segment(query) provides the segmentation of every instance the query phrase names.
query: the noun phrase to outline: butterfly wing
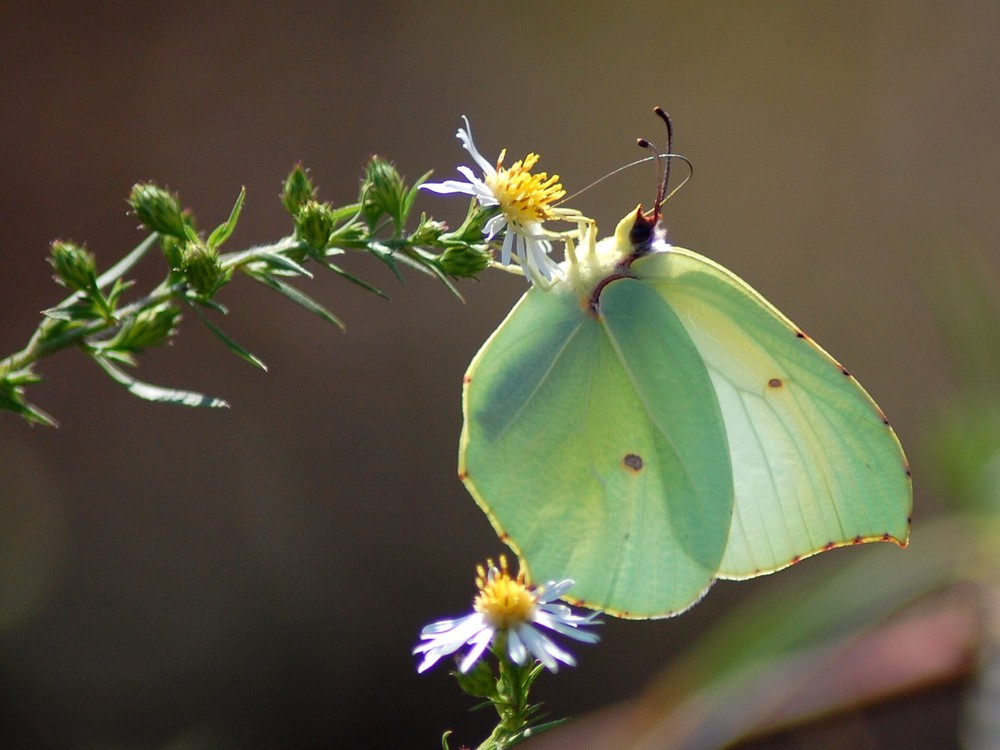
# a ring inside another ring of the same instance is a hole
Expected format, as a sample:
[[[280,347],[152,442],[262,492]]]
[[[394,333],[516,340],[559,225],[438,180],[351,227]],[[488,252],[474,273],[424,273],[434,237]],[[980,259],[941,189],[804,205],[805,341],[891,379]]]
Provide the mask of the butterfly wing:
[[[735,490],[735,502],[728,544],[718,573],[719,577],[740,579],[775,571],[809,555],[838,546],[870,541],[907,542],[912,498],[909,468],[901,447],[882,411],[848,372],[752,288],[727,269],[691,251],[675,248],[635,260],[630,269],[670,304],[707,366],[726,425]]]
[[[729,533],[733,493],[725,426],[708,370],[684,326],[655,288],[631,278],[610,282],[602,293],[599,315],[584,308],[575,294],[533,289],[526,294],[473,360],[465,379],[459,474],[502,538],[518,553],[535,583],[572,577],[576,584],[570,593],[579,603],[624,617],[654,617],[678,613],[699,599],[715,579]]]

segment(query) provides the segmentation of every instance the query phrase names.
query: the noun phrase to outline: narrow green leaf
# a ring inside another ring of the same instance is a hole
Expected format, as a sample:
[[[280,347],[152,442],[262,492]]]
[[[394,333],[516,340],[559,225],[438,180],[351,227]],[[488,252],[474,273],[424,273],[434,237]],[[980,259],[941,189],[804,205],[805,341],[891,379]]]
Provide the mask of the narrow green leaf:
[[[198,304],[213,310],[222,315],[228,315],[229,311],[226,306],[211,298],[202,298],[190,293],[184,296],[185,301]]]
[[[235,228],[245,200],[246,190],[245,185],[237,198],[230,215],[227,221],[216,228],[210,235],[207,240],[208,247],[214,249],[222,245],[231,235]]]
[[[404,218],[407,218],[412,208],[412,206],[418,194],[420,185],[424,183],[432,175],[433,170],[427,172],[415,181],[415,183],[403,194],[401,202],[402,214]]]
[[[520,742],[557,727],[567,722],[567,717],[562,719],[554,720],[538,725],[532,727],[528,727],[515,734],[510,737],[508,747]]]
[[[198,305],[188,302],[199,318],[209,329],[215,335],[234,353],[241,358],[266,372],[268,368],[262,360],[252,353],[234,341],[210,320],[201,310]]]
[[[316,258],[317,262],[324,266],[331,271],[341,277],[383,298],[388,299],[388,296],[374,286],[370,285],[337,265],[320,258]]]
[[[97,277],[97,287],[102,288],[122,277],[152,248],[159,237],[158,233],[152,233],[123,258]]]
[[[341,321],[324,307],[307,295],[296,288],[271,276],[264,274],[251,274],[252,278],[280,293],[287,298],[323,319],[343,329],[344,325]]]
[[[19,393],[14,397],[0,390],[0,410],[10,411],[19,414],[29,423],[35,423],[51,427],[57,427],[58,424],[55,419],[34,405],[20,399]]]
[[[371,242],[368,246],[369,252],[388,266],[401,284],[405,282],[396,262],[396,254],[390,249],[378,242]]]
[[[246,256],[246,260],[250,262],[258,260],[263,262],[272,268],[290,272],[295,275],[304,276],[308,278],[313,278],[313,274],[300,264],[283,255],[261,250]]]
[[[116,382],[123,386],[132,394],[142,399],[156,402],[177,404],[195,407],[218,408],[228,408],[229,404],[225,400],[190,391],[162,387],[149,384],[138,380],[111,364],[105,357],[92,355],[92,359]]]
[[[76,306],[70,307],[62,307],[61,306],[41,311],[42,315],[48,318],[61,321],[72,322],[76,320],[87,319],[92,318],[92,312],[89,306],[85,307]]]

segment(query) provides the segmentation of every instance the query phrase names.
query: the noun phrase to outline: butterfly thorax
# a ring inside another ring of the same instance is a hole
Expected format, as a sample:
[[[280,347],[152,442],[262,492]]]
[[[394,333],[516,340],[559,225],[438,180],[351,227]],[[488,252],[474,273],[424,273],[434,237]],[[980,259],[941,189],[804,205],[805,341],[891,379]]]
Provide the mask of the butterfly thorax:
[[[600,293],[607,284],[617,279],[635,277],[630,268],[631,263],[638,258],[653,252],[665,251],[669,246],[662,240],[662,234],[652,221],[646,217],[640,207],[628,213],[618,224],[614,234],[597,242],[595,225],[591,223],[583,232],[579,249],[572,241],[567,241],[566,260],[562,265],[565,282],[554,287],[575,293],[583,307],[593,314],[598,313]]]

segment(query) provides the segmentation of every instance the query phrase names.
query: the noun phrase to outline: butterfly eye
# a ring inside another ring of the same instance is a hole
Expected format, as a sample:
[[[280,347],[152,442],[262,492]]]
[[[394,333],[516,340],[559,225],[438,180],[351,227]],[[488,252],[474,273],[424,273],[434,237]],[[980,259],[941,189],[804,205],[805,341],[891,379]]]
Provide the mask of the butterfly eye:
[[[635,223],[629,233],[629,240],[633,248],[632,256],[639,256],[644,254],[649,251],[654,236],[655,224],[655,220],[645,217],[641,212],[637,212]]]

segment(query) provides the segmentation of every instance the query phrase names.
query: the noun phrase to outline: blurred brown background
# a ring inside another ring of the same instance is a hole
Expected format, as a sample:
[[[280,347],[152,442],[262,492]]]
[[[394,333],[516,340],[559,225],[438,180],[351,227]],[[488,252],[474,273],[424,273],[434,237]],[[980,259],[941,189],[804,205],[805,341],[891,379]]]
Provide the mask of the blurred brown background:
[[[277,195],[282,178],[298,159],[311,168],[322,197],[337,204],[353,200],[361,167],[373,151],[389,157],[412,178],[431,168],[443,179],[468,160],[453,135],[463,114],[470,116],[477,144],[490,159],[505,145],[512,160],[534,149],[571,191],[639,156],[635,136],[662,137],[651,107],[662,104],[676,120],[676,149],[694,161],[695,178],[667,207],[672,240],[710,256],[741,274],[851,369],[886,410],[915,463],[917,520],[935,510],[918,462],[925,411],[951,387],[948,362],[921,295],[918,269],[944,264],[959,244],[993,252],[1000,228],[998,3],[873,3],[337,3],[8,4],[0,13],[0,213],[0,353],[22,347],[44,308],[61,299],[44,259],[50,239],[84,240],[105,268],[142,238],[123,202],[133,182],[152,178],[178,192],[206,227],[223,220],[242,184],[250,195],[230,249],[276,239],[291,230]],[[389,303],[323,275],[307,288],[349,324],[345,335],[244,279],[224,290],[228,331],[271,365],[266,376],[228,354],[194,319],[185,320],[173,348],[144,357],[139,377],[225,396],[233,408],[217,413],[154,405],[133,399],[74,351],[45,360],[32,398],[61,421],[60,429],[33,428],[0,413],[0,746],[15,748],[227,748],[436,747],[446,726],[463,742],[477,742],[491,717],[472,713],[442,668],[418,678],[410,651],[422,623],[467,608],[475,565],[500,545],[455,476],[462,371],[525,286],[498,272],[462,286],[464,305],[430,279],[410,273],[402,287],[376,262],[358,258],[349,267],[391,294]],[[765,582],[721,585],[682,618],[654,623],[608,623],[601,646],[581,651],[579,668],[538,683],[554,715],[580,714],[634,694],[721,610]],[[607,232],[626,210],[653,197],[653,169],[636,168],[573,201]],[[428,195],[420,207],[455,221],[465,206]],[[136,274],[147,286],[161,274],[153,256]]]

